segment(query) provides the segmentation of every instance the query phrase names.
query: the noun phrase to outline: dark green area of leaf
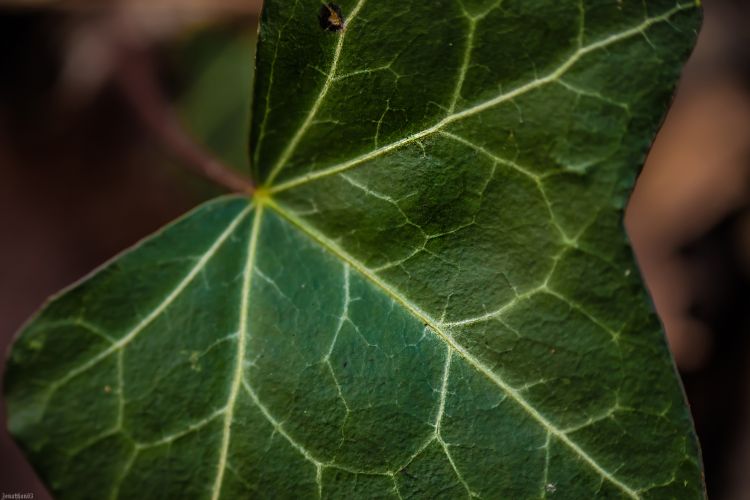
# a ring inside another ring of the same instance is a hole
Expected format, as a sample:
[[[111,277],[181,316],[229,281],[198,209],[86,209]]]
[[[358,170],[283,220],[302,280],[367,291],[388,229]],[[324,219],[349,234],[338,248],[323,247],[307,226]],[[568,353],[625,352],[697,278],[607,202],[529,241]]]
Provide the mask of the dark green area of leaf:
[[[114,261],[48,304],[22,333],[11,354],[6,384],[10,428],[52,489],[59,497],[164,498],[381,498],[702,498],[700,456],[684,398],[660,328],[648,302],[622,228],[622,209],[694,40],[700,16],[691,2],[655,1],[341,0],[344,29],[333,33],[320,27],[320,1],[266,1],[260,33],[250,146],[254,174],[264,185],[251,200],[231,196],[206,204]]]

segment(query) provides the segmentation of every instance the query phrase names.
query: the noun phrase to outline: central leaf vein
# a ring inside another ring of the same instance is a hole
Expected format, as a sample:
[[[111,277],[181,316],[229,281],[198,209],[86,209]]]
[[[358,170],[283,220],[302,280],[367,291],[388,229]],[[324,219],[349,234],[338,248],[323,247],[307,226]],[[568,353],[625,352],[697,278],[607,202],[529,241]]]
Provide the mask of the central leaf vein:
[[[259,204],[256,209],[249,242],[240,298],[240,309],[237,348],[237,352],[235,366],[224,418],[222,437],[219,454],[219,459],[212,496],[212,500],[217,500],[220,496],[230,443],[231,430],[236,403],[243,378],[247,339],[249,334],[248,321],[249,298],[255,264],[255,260],[258,238],[264,207]]]

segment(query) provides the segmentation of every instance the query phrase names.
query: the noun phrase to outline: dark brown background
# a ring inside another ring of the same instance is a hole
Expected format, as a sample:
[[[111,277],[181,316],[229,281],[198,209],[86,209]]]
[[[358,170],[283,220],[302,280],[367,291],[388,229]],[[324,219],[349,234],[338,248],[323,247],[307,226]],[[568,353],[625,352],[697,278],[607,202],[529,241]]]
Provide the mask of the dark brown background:
[[[47,297],[216,192],[181,169],[176,155],[155,138],[115,81],[121,48],[137,40],[140,47],[160,61],[158,76],[170,96],[180,90],[179,72],[168,55],[170,45],[190,25],[243,16],[244,22],[253,23],[260,1],[166,0],[157,7],[139,2],[119,3],[117,9],[93,8],[83,2],[76,8],[0,9],[0,220],[0,352],[5,352],[16,331]],[[627,211],[626,223],[643,272],[667,332],[684,381],[703,448],[709,494],[714,499],[750,499],[750,355],[747,335],[750,317],[750,48],[746,27],[750,25],[750,6],[741,0],[705,0],[705,25],[669,116],[655,144]],[[5,431],[0,420],[0,492],[34,492],[37,499],[49,497]]]

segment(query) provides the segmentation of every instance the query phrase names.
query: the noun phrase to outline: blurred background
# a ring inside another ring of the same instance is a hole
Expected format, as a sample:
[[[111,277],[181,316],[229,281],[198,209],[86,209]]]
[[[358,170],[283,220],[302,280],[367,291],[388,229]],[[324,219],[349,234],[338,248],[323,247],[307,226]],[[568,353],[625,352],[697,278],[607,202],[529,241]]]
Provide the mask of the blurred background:
[[[207,149],[223,151],[221,160],[242,172],[246,151],[231,145],[243,144],[247,134],[253,48],[261,0],[124,0],[113,2],[34,0],[0,1],[0,290],[0,354],[5,352],[18,328],[47,298],[188,209],[222,192],[189,170]],[[708,491],[712,499],[750,500],[750,276],[750,29],[750,3],[745,0],[704,0],[705,19],[698,45],[687,66],[673,106],[651,152],[628,208],[625,223],[656,307],[662,319],[686,389],[703,450]],[[32,492],[38,500],[50,497],[5,431],[4,410],[0,400],[0,492]],[[190,138],[202,137],[198,148]]]

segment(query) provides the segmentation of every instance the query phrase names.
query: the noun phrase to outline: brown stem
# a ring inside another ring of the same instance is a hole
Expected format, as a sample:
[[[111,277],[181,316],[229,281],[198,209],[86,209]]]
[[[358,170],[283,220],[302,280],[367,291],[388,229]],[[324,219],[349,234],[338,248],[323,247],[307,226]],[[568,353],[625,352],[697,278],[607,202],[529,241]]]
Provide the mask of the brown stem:
[[[184,129],[158,82],[152,56],[145,50],[132,49],[123,51],[116,79],[124,94],[143,123],[148,126],[158,139],[190,169],[216,183],[234,192],[252,195],[255,191],[255,185],[251,180],[225,165],[195,142]]]

